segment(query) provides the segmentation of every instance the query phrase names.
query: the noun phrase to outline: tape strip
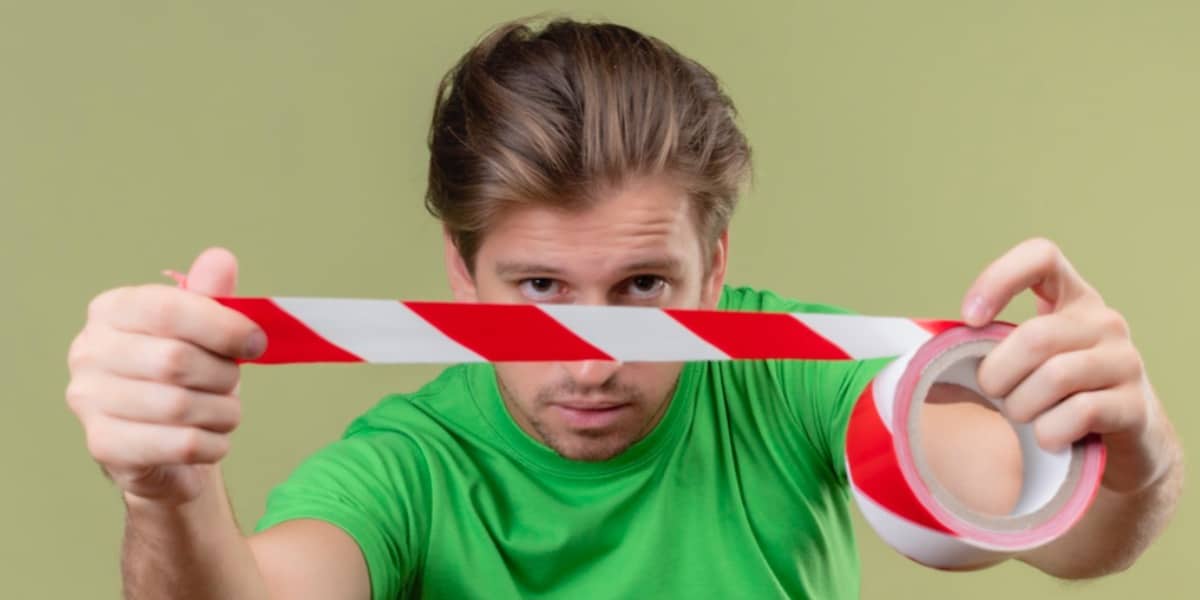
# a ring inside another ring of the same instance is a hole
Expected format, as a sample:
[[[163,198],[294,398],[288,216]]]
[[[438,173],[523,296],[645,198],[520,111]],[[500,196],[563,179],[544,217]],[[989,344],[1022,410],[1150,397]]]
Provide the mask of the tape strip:
[[[268,337],[267,353],[252,362],[266,364],[330,362],[401,363],[608,360],[636,362],[762,359],[837,360],[895,357],[865,389],[851,413],[844,456],[853,494],[866,520],[888,544],[917,562],[941,569],[966,569],[987,565],[1059,538],[1083,516],[1099,487],[1104,464],[1104,445],[1091,436],[1059,454],[1040,450],[1029,425],[1015,426],[1024,458],[1023,489],[1016,511],[1006,516],[981,515],[970,510],[939,485],[921,450],[919,415],[931,384],[944,381],[966,386],[981,394],[974,377],[980,359],[1012,330],[1012,325],[994,324],[982,329],[967,328],[962,322],[853,315],[767,313],[569,305],[479,304],[319,298],[216,298],[221,303],[257,321]]]
[[[262,327],[268,338],[268,352],[252,362],[268,364],[323,362],[427,363],[598,360],[653,362],[743,359],[847,360],[898,356],[961,322],[885,317],[803,313],[767,313],[570,305],[478,304],[351,299],[281,298],[217,298],[221,303],[250,317]]]

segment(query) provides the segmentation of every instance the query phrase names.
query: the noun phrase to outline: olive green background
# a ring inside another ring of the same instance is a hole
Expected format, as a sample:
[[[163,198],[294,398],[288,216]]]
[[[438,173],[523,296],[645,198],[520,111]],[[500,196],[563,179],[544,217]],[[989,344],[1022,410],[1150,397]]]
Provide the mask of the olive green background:
[[[3,417],[0,421],[0,598],[117,598],[121,505],[84,450],[80,429],[64,404],[65,354],[91,296],[111,286],[160,281],[160,268],[183,268],[206,245],[226,245],[241,257],[244,294],[448,299],[438,257],[438,226],[422,209],[426,130],[436,80],[485,29],[503,20],[544,11],[619,21],[660,37],[714,69],[734,97],[756,154],[757,176],[733,223],[730,279],[868,313],[955,317],[966,286],[987,262],[1027,236],[1044,235],[1058,241],[1082,273],[1127,315],[1160,392],[1185,441],[1200,434],[1194,380],[1200,168],[1200,3],[1184,2],[588,2],[313,2],[1,1],[0,6],[0,245]],[[383,394],[415,388],[436,370],[401,366],[311,366],[244,369],[245,419],[225,468],[243,526],[259,518],[268,488]],[[885,547],[861,523],[864,598],[1186,597],[1198,564],[1188,540],[1200,533],[1196,495],[1190,495],[1162,540],[1125,574],[1092,582],[1063,584],[1016,563],[973,574],[946,574],[918,567]],[[1026,297],[1006,316],[1025,319],[1033,304]]]

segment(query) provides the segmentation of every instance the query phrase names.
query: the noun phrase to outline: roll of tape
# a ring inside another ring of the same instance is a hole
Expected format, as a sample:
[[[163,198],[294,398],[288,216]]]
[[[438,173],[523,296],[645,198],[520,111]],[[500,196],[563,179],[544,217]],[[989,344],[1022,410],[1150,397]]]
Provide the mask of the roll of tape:
[[[1083,516],[1098,489],[1105,459],[1102,443],[1090,436],[1061,452],[1051,453],[1038,448],[1031,426],[1014,424],[1023,455],[1022,491],[1015,511],[1004,517],[973,512],[939,484],[921,448],[920,414],[930,386],[941,381],[958,384],[982,394],[974,378],[980,359],[1013,328],[1001,323],[975,330],[955,321],[809,313],[766,313],[568,305],[480,304],[315,298],[217,298],[219,302],[248,316],[262,327],[268,338],[267,351],[253,363],[272,364],[325,362],[430,363],[600,360],[638,362],[761,359],[837,360],[895,357],[864,390],[854,408],[848,425],[845,458],[853,493],[862,514],[884,541],[913,560],[932,567],[957,570],[984,566],[1057,539]]]
[[[1070,529],[1085,513],[1099,487],[1105,460],[1104,446],[1092,436],[1060,452],[1047,452],[1038,446],[1031,424],[1013,424],[1021,448],[1023,471],[1021,492],[1015,507],[1007,516],[983,514],[969,508],[941,486],[923,451],[920,417],[926,396],[934,383],[952,383],[972,390],[1000,408],[1000,400],[985,396],[974,377],[980,361],[1013,327],[995,323],[983,329],[956,327],[942,332],[888,364],[864,390],[854,408],[848,425],[845,458],[853,494],[864,517],[885,542],[906,556],[924,565],[951,570],[980,568],[1053,541]]]

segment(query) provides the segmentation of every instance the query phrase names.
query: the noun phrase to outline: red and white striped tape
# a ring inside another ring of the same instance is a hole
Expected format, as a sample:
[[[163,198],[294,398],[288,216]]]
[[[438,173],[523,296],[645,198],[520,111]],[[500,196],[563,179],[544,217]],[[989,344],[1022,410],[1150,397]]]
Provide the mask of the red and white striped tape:
[[[925,464],[916,426],[924,394],[933,382],[948,381],[976,389],[975,370],[982,355],[1012,328],[1001,324],[973,330],[956,321],[809,313],[767,313],[569,305],[477,304],[351,299],[291,298],[217,298],[219,302],[248,316],[262,327],[269,341],[265,354],[251,362],[269,364],[326,362],[429,363],[602,360],[637,362],[761,359],[838,360],[897,357],[867,386],[852,413],[847,434],[846,461],[854,495],[865,518],[888,544],[918,562],[938,568],[961,569],[983,566],[1058,538],[1082,517],[1098,488],[1104,464],[1103,445],[1091,437],[1058,454],[1040,450],[1029,425],[1015,426],[1024,458],[1023,491],[1014,514],[995,517],[974,514],[943,491]]]
[[[787,359],[838,360],[898,356],[959,323],[948,321],[811,313],[766,313],[544,304],[477,304],[354,299],[288,298],[218,298],[219,302],[249,316],[263,328],[269,341],[265,355],[251,362],[270,364],[320,362],[417,363],[602,360],[647,362],[782,358]]]

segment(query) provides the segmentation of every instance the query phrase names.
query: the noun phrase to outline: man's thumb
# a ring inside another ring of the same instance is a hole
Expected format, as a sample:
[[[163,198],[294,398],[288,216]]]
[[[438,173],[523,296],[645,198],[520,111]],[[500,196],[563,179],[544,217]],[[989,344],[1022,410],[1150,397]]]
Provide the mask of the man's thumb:
[[[211,297],[233,296],[237,284],[238,270],[237,260],[233,253],[223,248],[209,248],[203,252],[195,259],[188,272],[186,280],[186,288],[191,291]]]

